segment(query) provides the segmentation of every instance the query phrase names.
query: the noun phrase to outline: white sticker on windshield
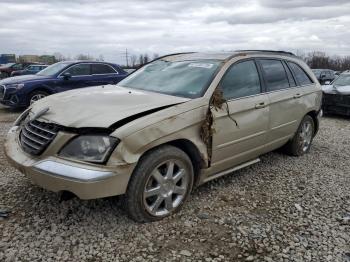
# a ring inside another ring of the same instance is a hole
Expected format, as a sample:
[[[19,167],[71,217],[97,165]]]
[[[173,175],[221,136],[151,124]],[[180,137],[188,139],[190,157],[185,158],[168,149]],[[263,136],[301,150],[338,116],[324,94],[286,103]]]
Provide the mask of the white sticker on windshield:
[[[209,69],[213,67],[213,64],[207,63],[191,63],[187,66],[192,67],[206,68]]]

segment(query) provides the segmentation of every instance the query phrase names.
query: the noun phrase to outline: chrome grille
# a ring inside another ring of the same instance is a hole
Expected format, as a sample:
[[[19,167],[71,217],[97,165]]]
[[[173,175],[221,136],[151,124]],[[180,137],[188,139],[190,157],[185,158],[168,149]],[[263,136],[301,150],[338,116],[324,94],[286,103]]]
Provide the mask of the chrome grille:
[[[55,124],[42,122],[35,120],[27,122],[24,126],[23,124],[20,134],[20,139],[22,147],[24,151],[31,154],[38,155],[42,153],[46,149],[56,136],[59,130],[59,126]]]
[[[1,85],[0,86],[0,99],[4,99],[5,93],[5,86]]]

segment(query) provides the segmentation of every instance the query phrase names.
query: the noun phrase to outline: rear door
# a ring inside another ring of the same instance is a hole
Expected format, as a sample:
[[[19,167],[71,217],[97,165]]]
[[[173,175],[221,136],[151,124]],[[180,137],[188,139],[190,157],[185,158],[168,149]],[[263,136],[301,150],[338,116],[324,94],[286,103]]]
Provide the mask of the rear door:
[[[268,96],[262,93],[261,82],[255,60],[251,59],[238,62],[232,65],[226,72],[221,80],[219,87],[222,91],[227,103],[223,105],[222,109],[212,109],[215,132],[213,136],[212,167],[218,171],[223,170],[249,160],[256,158],[263,150],[266,138],[268,128],[269,118]]]
[[[95,63],[93,64],[92,65],[92,85],[99,85],[114,84],[118,83],[121,79],[121,76],[120,76],[118,71],[110,65],[109,64]]]
[[[297,128],[301,119],[302,109],[298,107],[299,101],[303,95],[297,86],[294,78],[286,63],[282,60],[274,59],[259,59],[259,64],[263,75],[265,90],[268,96],[270,104],[270,113],[269,132],[267,139],[271,149],[287,141]]]
[[[294,62],[288,61],[287,64],[293,74],[294,77],[296,81],[298,93],[300,95],[296,101],[298,109],[300,110],[299,114],[299,123],[303,117],[310,109],[318,100],[318,96],[317,93],[321,91],[319,89],[316,85],[312,80],[308,74],[304,71],[304,69]]]

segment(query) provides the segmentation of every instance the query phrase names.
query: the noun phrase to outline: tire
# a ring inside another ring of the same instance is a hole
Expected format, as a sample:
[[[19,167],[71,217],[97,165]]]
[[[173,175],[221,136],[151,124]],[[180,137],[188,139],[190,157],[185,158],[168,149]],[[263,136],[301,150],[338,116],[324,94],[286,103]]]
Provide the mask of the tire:
[[[35,102],[49,95],[48,93],[44,91],[38,90],[33,92],[29,95],[27,105],[29,106]]]
[[[284,147],[284,152],[290,155],[295,156],[301,156],[309,152],[311,145],[315,132],[315,125],[314,121],[311,116],[307,115],[302,119],[302,120],[292,140],[289,141]]]
[[[134,171],[128,185],[127,191],[124,197],[124,206],[130,218],[138,222],[150,222],[160,220],[177,212],[182,206],[188,197],[192,189],[194,178],[194,173],[192,163],[187,154],[174,146],[166,145],[155,149],[148,152],[141,158]]]

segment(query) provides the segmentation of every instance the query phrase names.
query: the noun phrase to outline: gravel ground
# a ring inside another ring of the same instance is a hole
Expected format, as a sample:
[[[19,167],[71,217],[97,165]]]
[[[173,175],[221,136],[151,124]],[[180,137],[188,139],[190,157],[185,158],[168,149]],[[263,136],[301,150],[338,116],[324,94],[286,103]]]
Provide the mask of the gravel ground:
[[[138,224],[127,218],[118,198],[112,198],[89,201],[76,199],[60,202],[57,194],[46,191],[34,185],[20,173],[8,165],[3,153],[0,153],[0,208],[7,208],[10,212],[9,217],[0,221],[0,261],[333,261],[350,261],[350,119],[330,117],[324,118],[310,153],[300,158],[289,157],[276,152],[263,156],[260,163],[204,185],[195,190],[191,198],[180,213],[156,223],[146,224]],[[0,122],[0,145],[3,144],[5,134],[10,127],[9,122]]]
[[[13,122],[17,117],[19,115],[21,111],[24,111],[21,109],[13,109],[7,108],[1,105],[0,106],[0,123],[5,122]]]

